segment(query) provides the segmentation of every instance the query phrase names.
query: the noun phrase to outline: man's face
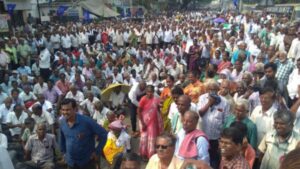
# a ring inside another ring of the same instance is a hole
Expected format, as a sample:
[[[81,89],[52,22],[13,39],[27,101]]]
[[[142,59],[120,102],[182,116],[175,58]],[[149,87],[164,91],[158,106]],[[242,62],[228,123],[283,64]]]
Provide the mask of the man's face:
[[[20,105],[18,105],[15,109],[16,114],[17,113],[21,113],[23,110],[22,106]]]
[[[159,158],[159,159],[163,160],[171,158],[169,157],[174,155],[175,147],[171,145],[169,141],[167,140],[169,139],[159,138],[158,138],[156,142],[156,151]]]
[[[279,136],[286,136],[292,131],[293,127],[293,125],[291,124],[289,124],[285,122],[281,119],[277,118],[278,119],[274,119],[274,127],[276,131]]]
[[[191,74],[188,74],[189,81],[192,83],[195,83],[197,79],[195,78],[193,74],[189,73]]]
[[[71,103],[64,105],[62,105],[60,110],[62,114],[66,119],[67,120],[68,120],[74,117],[76,112],[75,108],[73,108]]]
[[[44,138],[46,133],[46,129],[44,125],[39,125],[36,130],[37,134],[39,138]]]
[[[121,169],[141,169],[140,165],[135,161],[123,161],[121,167]]]
[[[274,93],[270,92],[267,92],[259,96],[260,98],[260,100],[262,107],[267,108],[271,107],[273,103],[274,99],[273,98]]]
[[[273,79],[275,77],[275,73],[276,73],[273,69],[269,67],[270,68],[265,69],[265,75],[267,78],[268,79]]]
[[[225,96],[228,94],[229,94],[230,88],[230,87],[229,83],[225,82],[222,82],[220,86],[220,95]]]
[[[235,144],[230,138],[221,137],[221,138],[219,142],[222,157],[229,158],[235,156],[239,152],[240,146]]]
[[[247,112],[244,106],[240,105],[236,105],[235,108],[234,112],[236,117],[238,120],[242,120],[246,117],[247,113]]]
[[[180,113],[183,114],[189,109],[189,106],[188,101],[187,101],[182,97],[181,96],[178,100],[177,106]]]
[[[218,93],[219,89],[220,88],[216,85],[208,85],[207,88],[207,92],[210,93]]]
[[[195,119],[191,114],[192,113],[185,113],[183,119],[182,118],[182,123],[183,129],[184,129],[186,133],[188,133],[196,129],[196,127],[197,123]]]
[[[242,76],[242,80],[248,85],[250,85],[252,80],[251,77],[245,74]]]
[[[284,53],[280,53],[278,57],[279,61],[282,63],[286,61],[287,57],[288,56]]]

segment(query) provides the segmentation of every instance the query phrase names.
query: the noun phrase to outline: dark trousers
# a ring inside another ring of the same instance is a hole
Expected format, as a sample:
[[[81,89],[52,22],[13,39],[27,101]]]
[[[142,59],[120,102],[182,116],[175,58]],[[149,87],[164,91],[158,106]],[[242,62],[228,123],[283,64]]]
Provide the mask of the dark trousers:
[[[215,169],[219,169],[219,168],[221,157],[219,149],[219,141],[217,140],[209,140],[210,147],[209,149],[210,161],[211,167]]]
[[[130,117],[132,129],[133,132],[136,132],[136,128],[137,118],[137,107],[132,103],[130,103]]]
[[[97,166],[95,161],[93,160],[90,161],[86,164],[85,165],[80,167],[81,166],[75,165],[72,167],[73,166],[68,166],[67,169],[96,169],[97,167],[95,166]]]
[[[40,68],[40,74],[43,78],[45,82],[47,82],[51,74],[51,70],[49,68],[47,69]]]

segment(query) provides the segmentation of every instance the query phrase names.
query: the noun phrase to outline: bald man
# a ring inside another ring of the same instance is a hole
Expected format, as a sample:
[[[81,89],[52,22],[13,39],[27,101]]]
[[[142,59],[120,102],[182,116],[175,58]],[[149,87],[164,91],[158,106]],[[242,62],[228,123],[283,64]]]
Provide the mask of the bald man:
[[[210,161],[208,149],[209,149],[209,143],[207,137],[203,131],[196,129],[198,124],[199,116],[197,112],[193,111],[186,111],[183,116],[182,121],[182,126],[183,126],[179,131],[177,135],[177,139],[175,151],[175,154],[178,158],[183,159],[193,159],[202,160],[209,164]]]
[[[181,120],[185,112],[190,110],[193,111],[197,111],[197,107],[196,104],[192,103],[191,99],[189,96],[185,95],[180,95],[178,99],[176,106],[177,104],[177,112],[175,109],[173,115],[171,118],[171,122],[172,132],[175,134],[177,134],[182,127],[182,123]],[[198,120],[198,123],[197,128],[200,128],[201,124],[201,120]]]

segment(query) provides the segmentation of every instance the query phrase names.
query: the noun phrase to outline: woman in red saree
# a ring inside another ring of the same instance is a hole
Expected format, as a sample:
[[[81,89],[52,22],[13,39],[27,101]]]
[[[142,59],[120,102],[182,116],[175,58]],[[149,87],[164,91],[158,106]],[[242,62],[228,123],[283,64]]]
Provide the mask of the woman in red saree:
[[[159,112],[159,107],[160,101],[159,97],[154,96],[154,87],[150,85],[146,87],[146,96],[142,97],[139,103],[138,112],[141,136],[140,139],[140,143],[139,150],[140,154],[143,158],[148,159],[154,154],[155,154],[155,145],[156,137],[161,133],[163,129],[163,125],[162,118]]]

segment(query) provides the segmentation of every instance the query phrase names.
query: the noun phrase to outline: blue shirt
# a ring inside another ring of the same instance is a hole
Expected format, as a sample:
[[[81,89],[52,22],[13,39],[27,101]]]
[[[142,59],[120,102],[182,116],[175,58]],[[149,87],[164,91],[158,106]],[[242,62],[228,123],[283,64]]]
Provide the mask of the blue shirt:
[[[232,62],[233,66],[238,59],[238,56],[241,51],[242,53],[242,50],[238,50],[234,52],[231,59],[231,64]],[[249,51],[245,51],[246,56],[246,60],[248,60],[250,55],[250,52]]]
[[[65,159],[68,165],[71,166],[77,165],[82,167],[87,164],[90,160],[92,153],[95,152],[99,155],[103,148],[106,142],[107,138],[107,131],[90,118],[82,115],[76,114],[76,119],[74,125],[70,128],[65,118],[61,120],[60,129],[61,133],[61,137],[60,142],[61,152],[65,154]],[[99,144],[95,149],[95,135],[97,135],[99,139]]]

